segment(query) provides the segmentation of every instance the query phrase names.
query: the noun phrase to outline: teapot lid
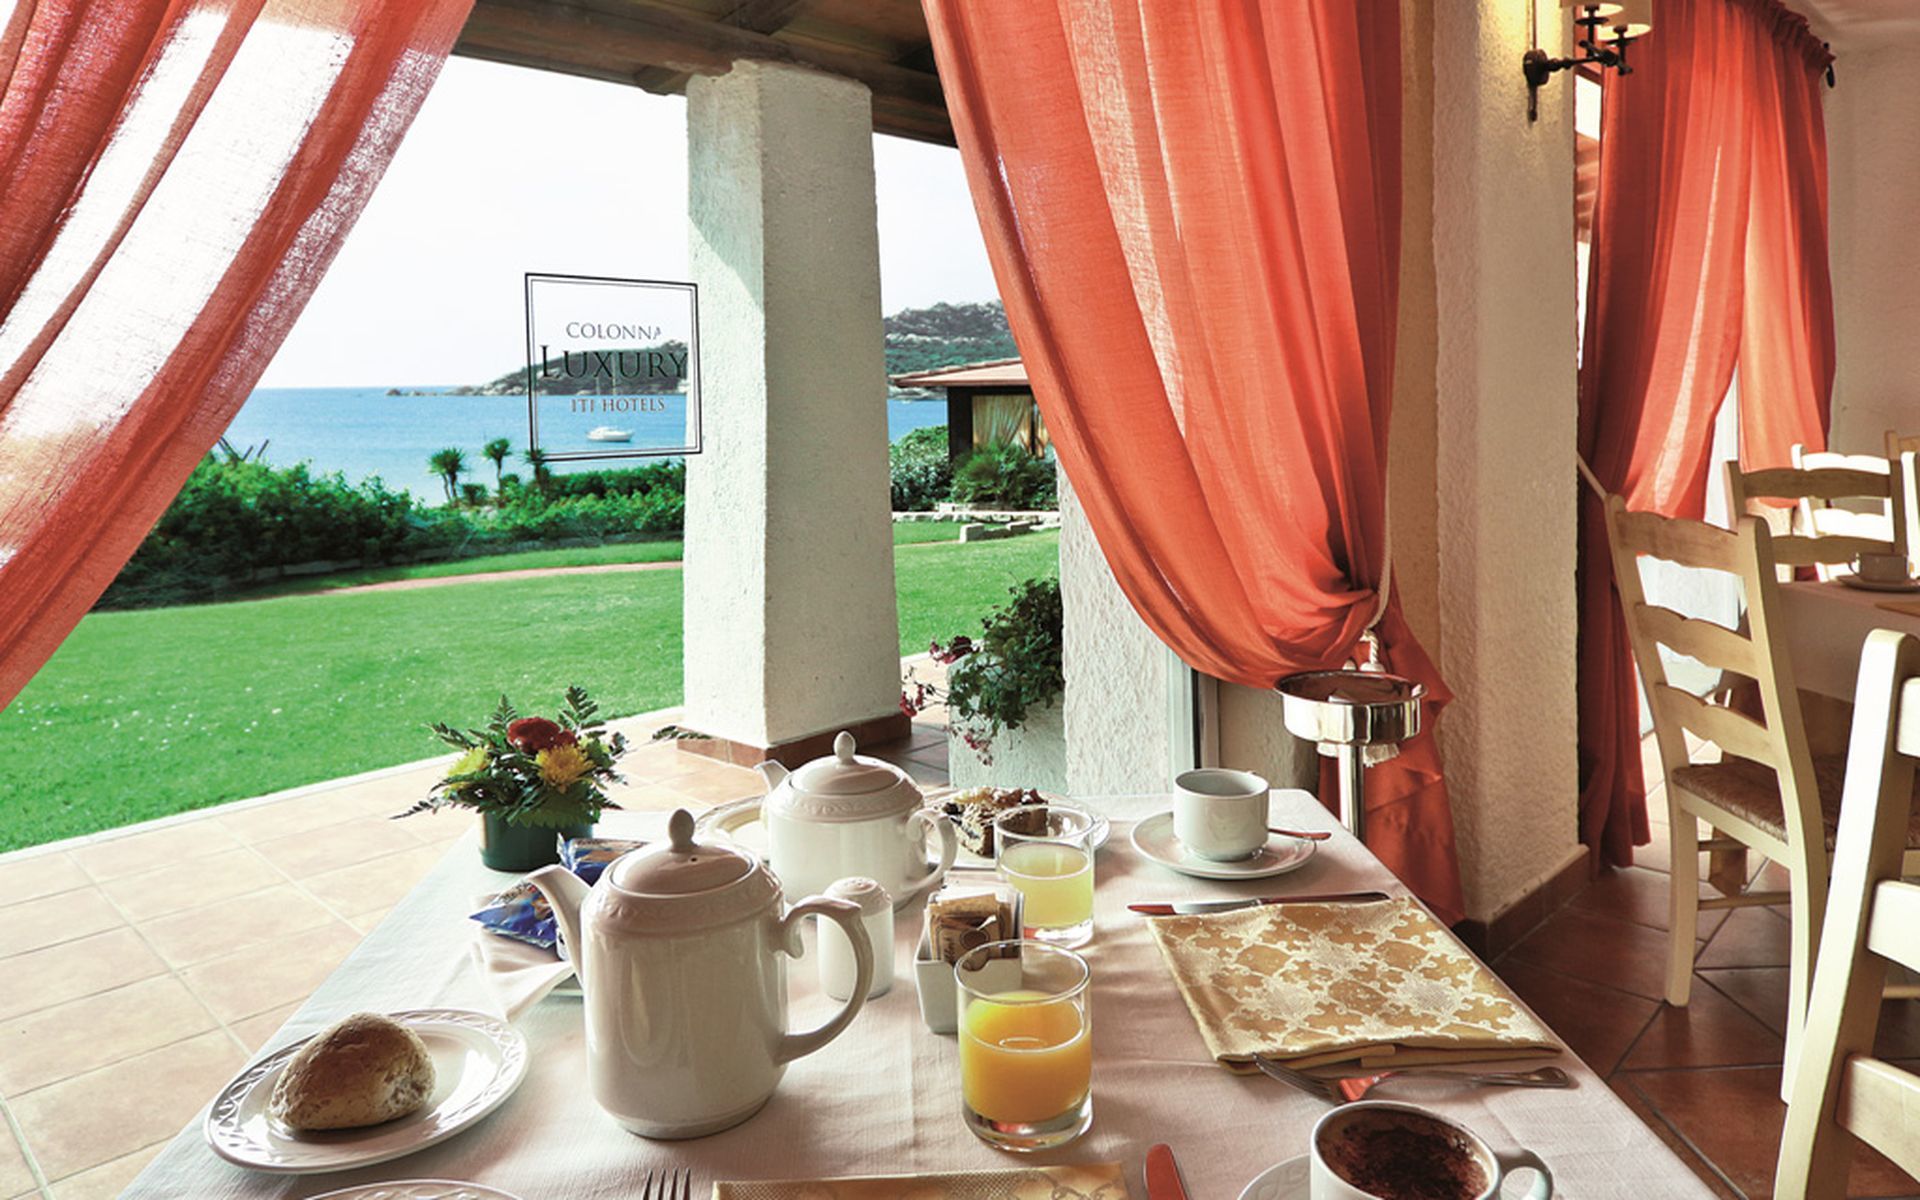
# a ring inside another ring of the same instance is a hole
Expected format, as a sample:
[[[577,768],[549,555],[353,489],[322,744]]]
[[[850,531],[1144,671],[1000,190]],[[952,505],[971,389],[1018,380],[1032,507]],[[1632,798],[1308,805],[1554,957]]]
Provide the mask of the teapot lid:
[[[835,737],[833,755],[818,758],[795,770],[789,778],[781,801],[787,810],[811,820],[828,821],[858,820],[918,807],[923,798],[905,771],[885,761],[855,754],[855,739],[844,730]]]
[[[701,844],[694,841],[695,818],[683,808],[669,818],[669,842],[622,856],[606,872],[613,887],[664,911],[659,914],[681,918],[688,927],[725,922],[757,911],[779,895],[779,883],[753,856],[729,846]]]

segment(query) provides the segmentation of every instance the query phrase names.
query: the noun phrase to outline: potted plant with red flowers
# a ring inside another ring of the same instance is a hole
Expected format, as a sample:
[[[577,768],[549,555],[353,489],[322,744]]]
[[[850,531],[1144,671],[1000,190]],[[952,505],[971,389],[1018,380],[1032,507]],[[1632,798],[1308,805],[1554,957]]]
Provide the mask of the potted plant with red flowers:
[[[430,726],[434,735],[462,752],[443,779],[401,817],[454,806],[480,812],[483,821],[482,862],[491,869],[526,872],[559,861],[559,846],[564,839],[588,836],[603,809],[617,807],[606,797],[605,785],[622,780],[613,767],[628,747],[623,734],[608,734],[596,706],[583,688],[572,686],[557,717],[521,716],[504,694],[484,729],[461,730],[441,723]]]

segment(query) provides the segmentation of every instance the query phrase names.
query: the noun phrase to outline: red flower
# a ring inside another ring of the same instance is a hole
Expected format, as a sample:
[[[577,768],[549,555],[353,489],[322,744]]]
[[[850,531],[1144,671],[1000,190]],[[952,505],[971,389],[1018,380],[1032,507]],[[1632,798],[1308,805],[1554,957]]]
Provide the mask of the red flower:
[[[537,717],[517,719],[508,725],[507,740],[518,749],[526,753],[536,753],[561,745],[571,745],[577,742],[575,735],[549,719]]]

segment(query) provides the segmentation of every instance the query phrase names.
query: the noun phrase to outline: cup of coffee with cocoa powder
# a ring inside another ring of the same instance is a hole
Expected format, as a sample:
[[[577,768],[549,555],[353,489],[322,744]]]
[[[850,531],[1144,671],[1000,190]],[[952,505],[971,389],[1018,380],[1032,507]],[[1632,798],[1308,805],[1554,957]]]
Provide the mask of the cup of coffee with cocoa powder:
[[[1321,1119],[1313,1131],[1310,1155],[1309,1200],[1491,1200],[1499,1195],[1507,1173],[1529,1168],[1535,1175],[1526,1200],[1551,1200],[1552,1178],[1546,1164],[1530,1151],[1497,1152],[1467,1128],[1416,1106],[1380,1101],[1364,1101],[1337,1108]]]

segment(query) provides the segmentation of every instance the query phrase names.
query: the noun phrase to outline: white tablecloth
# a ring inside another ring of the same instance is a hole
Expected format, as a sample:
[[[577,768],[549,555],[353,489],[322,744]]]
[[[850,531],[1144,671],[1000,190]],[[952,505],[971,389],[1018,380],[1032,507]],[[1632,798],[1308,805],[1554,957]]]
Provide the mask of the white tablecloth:
[[[1780,623],[1783,627],[1797,687],[1849,702],[1853,700],[1858,667],[1865,638],[1875,629],[1887,628],[1920,635],[1920,617],[1894,612],[1878,607],[1887,601],[1920,602],[1920,594],[1870,592],[1835,582],[1800,581],[1780,585]]]
[[[353,1172],[296,1179],[252,1173],[217,1159],[202,1141],[198,1117],[143,1173],[126,1196],[171,1198],[308,1197],[350,1184],[414,1177],[448,1177],[489,1184],[531,1200],[631,1200],[648,1168],[691,1166],[700,1196],[718,1179],[787,1178],[1004,1167],[1010,1159],[976,1140],[960,1122],[956,1045],[922,1026],[907,963],[917,920],[901,920],[895,989],[870,1004],[840,1040],[793,1065],[770,1104],[742,1127],[693,1142],[650,1142],[622,1131],[596,1107],[584,1087],[584,1041],[579,1000],[556,995],[538,1004],[519,1021],[532,1049],[529,1075],[515,1096],[472,1130],[409,1158]],[[1158,796],[1087,801],[1117,818],[1114,836],[1097,861],[1096,939],[1092,946],[1095,1118],[1090,1134],[1052,1156],[1055,1161],[1122,1160],[1135,1174],[1150,1143],[1171,1143],[1195,1200],[1230,1200],[1261,1169],[1299,1154],[1324,1104],[1262,1076],[1238,1077],[1213,1064],[1140,919],[1124,911],[1129,901],[1403,888],[1305,792],[1280,792],[1273,807],[1276,824],[1336,830],[1307,867],[1274,881],[1220,884],[1180,876],[1139,856],[1127,841],[1130,820],[1165,804]],[[1600,1080],[1569,1054],[1561,1062],[1579,1081],[1574,1091],[1422,1089],[1417,1098],[1477,1129],[1497,1146],[1531,1146],[1554,1167],[1563,1197],[1628,1200],[1705,1198],[1712,1195]],[[468,953],[470,899],[505,878],[480,868],[472,842],[463,840],[320,988],[272,1043],[279,1046],[356,1010],[446,1006],[494,1008]],[[810,961],[793,964],[794,1026],[813,1025],[825,1010]]]

